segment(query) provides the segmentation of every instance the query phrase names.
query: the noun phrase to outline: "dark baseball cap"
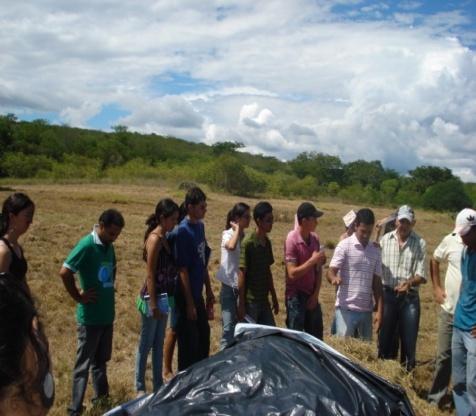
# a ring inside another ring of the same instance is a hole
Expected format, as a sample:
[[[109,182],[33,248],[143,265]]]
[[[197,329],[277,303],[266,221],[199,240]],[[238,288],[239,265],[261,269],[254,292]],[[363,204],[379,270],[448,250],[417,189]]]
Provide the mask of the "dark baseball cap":
[[[312,203],[308,202],[304,202],[298,207],[297,212],[298,221],[299,220],[306,218],[313,217],[317,218],[321,217],[324,213],[316,208]]]

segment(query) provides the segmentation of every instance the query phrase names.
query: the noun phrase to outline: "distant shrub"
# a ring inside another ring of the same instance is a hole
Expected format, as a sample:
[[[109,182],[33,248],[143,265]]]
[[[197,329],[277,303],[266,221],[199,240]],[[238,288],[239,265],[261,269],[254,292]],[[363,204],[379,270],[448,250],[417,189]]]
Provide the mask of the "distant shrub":
[[[68,179],[95,179],[100,177],[101,173],[100,169],[101,165],[100,161],[82,156],[74,155],[63,155],[63,162],[54,162],[50,172],[41,171],[38,177],[49,177],[57,180]]]
[[[6,153],[1,160],[2,170],[7,176],[19,178],[27,178],[36,176],[39,171],[50,171],[53,165],[53,160],[43,155],[26,155],[22,153]]]
[[[430,186],[425,192],[422,197],[423,207],[428,209],[432,209],[440,211],[458,211],[467,207],[471,207],[472,201],[465,191],[463,183],[458,179],[452,179],[447,181]]]

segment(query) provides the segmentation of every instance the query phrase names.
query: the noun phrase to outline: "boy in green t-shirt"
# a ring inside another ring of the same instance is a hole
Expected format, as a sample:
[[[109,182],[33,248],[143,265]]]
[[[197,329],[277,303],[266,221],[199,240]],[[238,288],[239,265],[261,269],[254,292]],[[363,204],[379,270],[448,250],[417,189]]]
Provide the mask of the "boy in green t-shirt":
[[[253,211],[253,217],[257,226],[256,230],[245,237],[241,244],[240,259],[240,269],[238,281],[239,300],[238,305],[238,319],[243,320],[246,315],[258,324],[275,326],[275,320],[269,302],[268,295],[271,293],[274,314],[278,314],[279,310],[279,305],[276,294],[271,270],[271,266],[274,262],[272,246],[267,234],[271,231],[274,219],[272,206],[267,202],[259,202],[255,207]]]
[[[77,304],[76,311],[78,338],[78,346],[76,360],[73,375],[72,402],[68,409],[69,415],[80,415],[83,410],[83,401],[88,379],[89,370],[91,366],[95,399],[109,395],[109,389],[106,368],[106,363],[110,360],[112,351],[112,339],[114,315],[114,286],[116,270],[116,261],[113,243],[121,232],[125,224],[123,217],[117,210],[109,209],[102,213],[92,232],[81,239],[68,255],[60,271],[60,275],[67,291]],[[79,290],[76,284],[75,273],[79,273]]]

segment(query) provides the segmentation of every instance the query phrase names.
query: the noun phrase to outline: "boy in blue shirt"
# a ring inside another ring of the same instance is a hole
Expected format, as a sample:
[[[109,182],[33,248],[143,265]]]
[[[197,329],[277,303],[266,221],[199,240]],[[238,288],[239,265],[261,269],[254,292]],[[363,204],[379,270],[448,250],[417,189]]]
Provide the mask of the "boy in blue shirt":
[[[461,269],[462,279],[460,295],[455,312],[453,324],[452,353],[453,396],[457,414],[463,416],[476,415],[476,293],[476,211],[468,208],[461,210],[456,219],[456,226],[454,232],[459,233],[466,247],[464,248],[461,263]]]
[[[212,291],[207,267],[210,251],[205,238],[205,232],[202,220],[206,212],[206,196],[200,188],[194,187],[188,191],[185,198],[184,207],[187,214],[177,228],[175,249],[176,253],[177,265],[179,269],[179,284],[176,301],[177,323],[176,327],[178,346],[178,370],[182,371],[196,362],[208,357],[210,344],[210,328],[204,300],[202,294],[204,284],[206,289],[206,305],[213,305],[215,299]]]

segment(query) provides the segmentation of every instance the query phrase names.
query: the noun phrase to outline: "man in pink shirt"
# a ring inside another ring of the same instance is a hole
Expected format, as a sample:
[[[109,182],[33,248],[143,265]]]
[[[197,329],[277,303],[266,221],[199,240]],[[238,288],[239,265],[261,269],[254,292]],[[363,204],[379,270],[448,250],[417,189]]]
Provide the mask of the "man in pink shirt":
[[[357,333],[359,338],[370,341],[372,337],[372,312],[374,308],[374,298],[377,307],[374,322],[377,332],[382,322],[383,310],[383,304],[381,276],[382,272],[381,253],[380,248],[374,244],[370,240],[375,221],[374,214],[370,209],[365,208],[358,211],[355,220],[355,233],[346,239],[341,241],[337,246],[330,264],[327,279],[333,285],[338,287],[336,302],[336,336],[353,336]]]
[[[292,231],[288,233],[285,244],[286,280],[286,302],[287,316],[286,323],[288,328],[306,332],[320,339],[323,339],[323,328],[322,313],[318,298],[321,285],[322,268],[326,260],[325,253],[320,250],[319,238],[315,232],[319,217],[323,215],[322,211],[317,210],[314,205],[308,202],[304,202],[297,209],[297,227]]]

